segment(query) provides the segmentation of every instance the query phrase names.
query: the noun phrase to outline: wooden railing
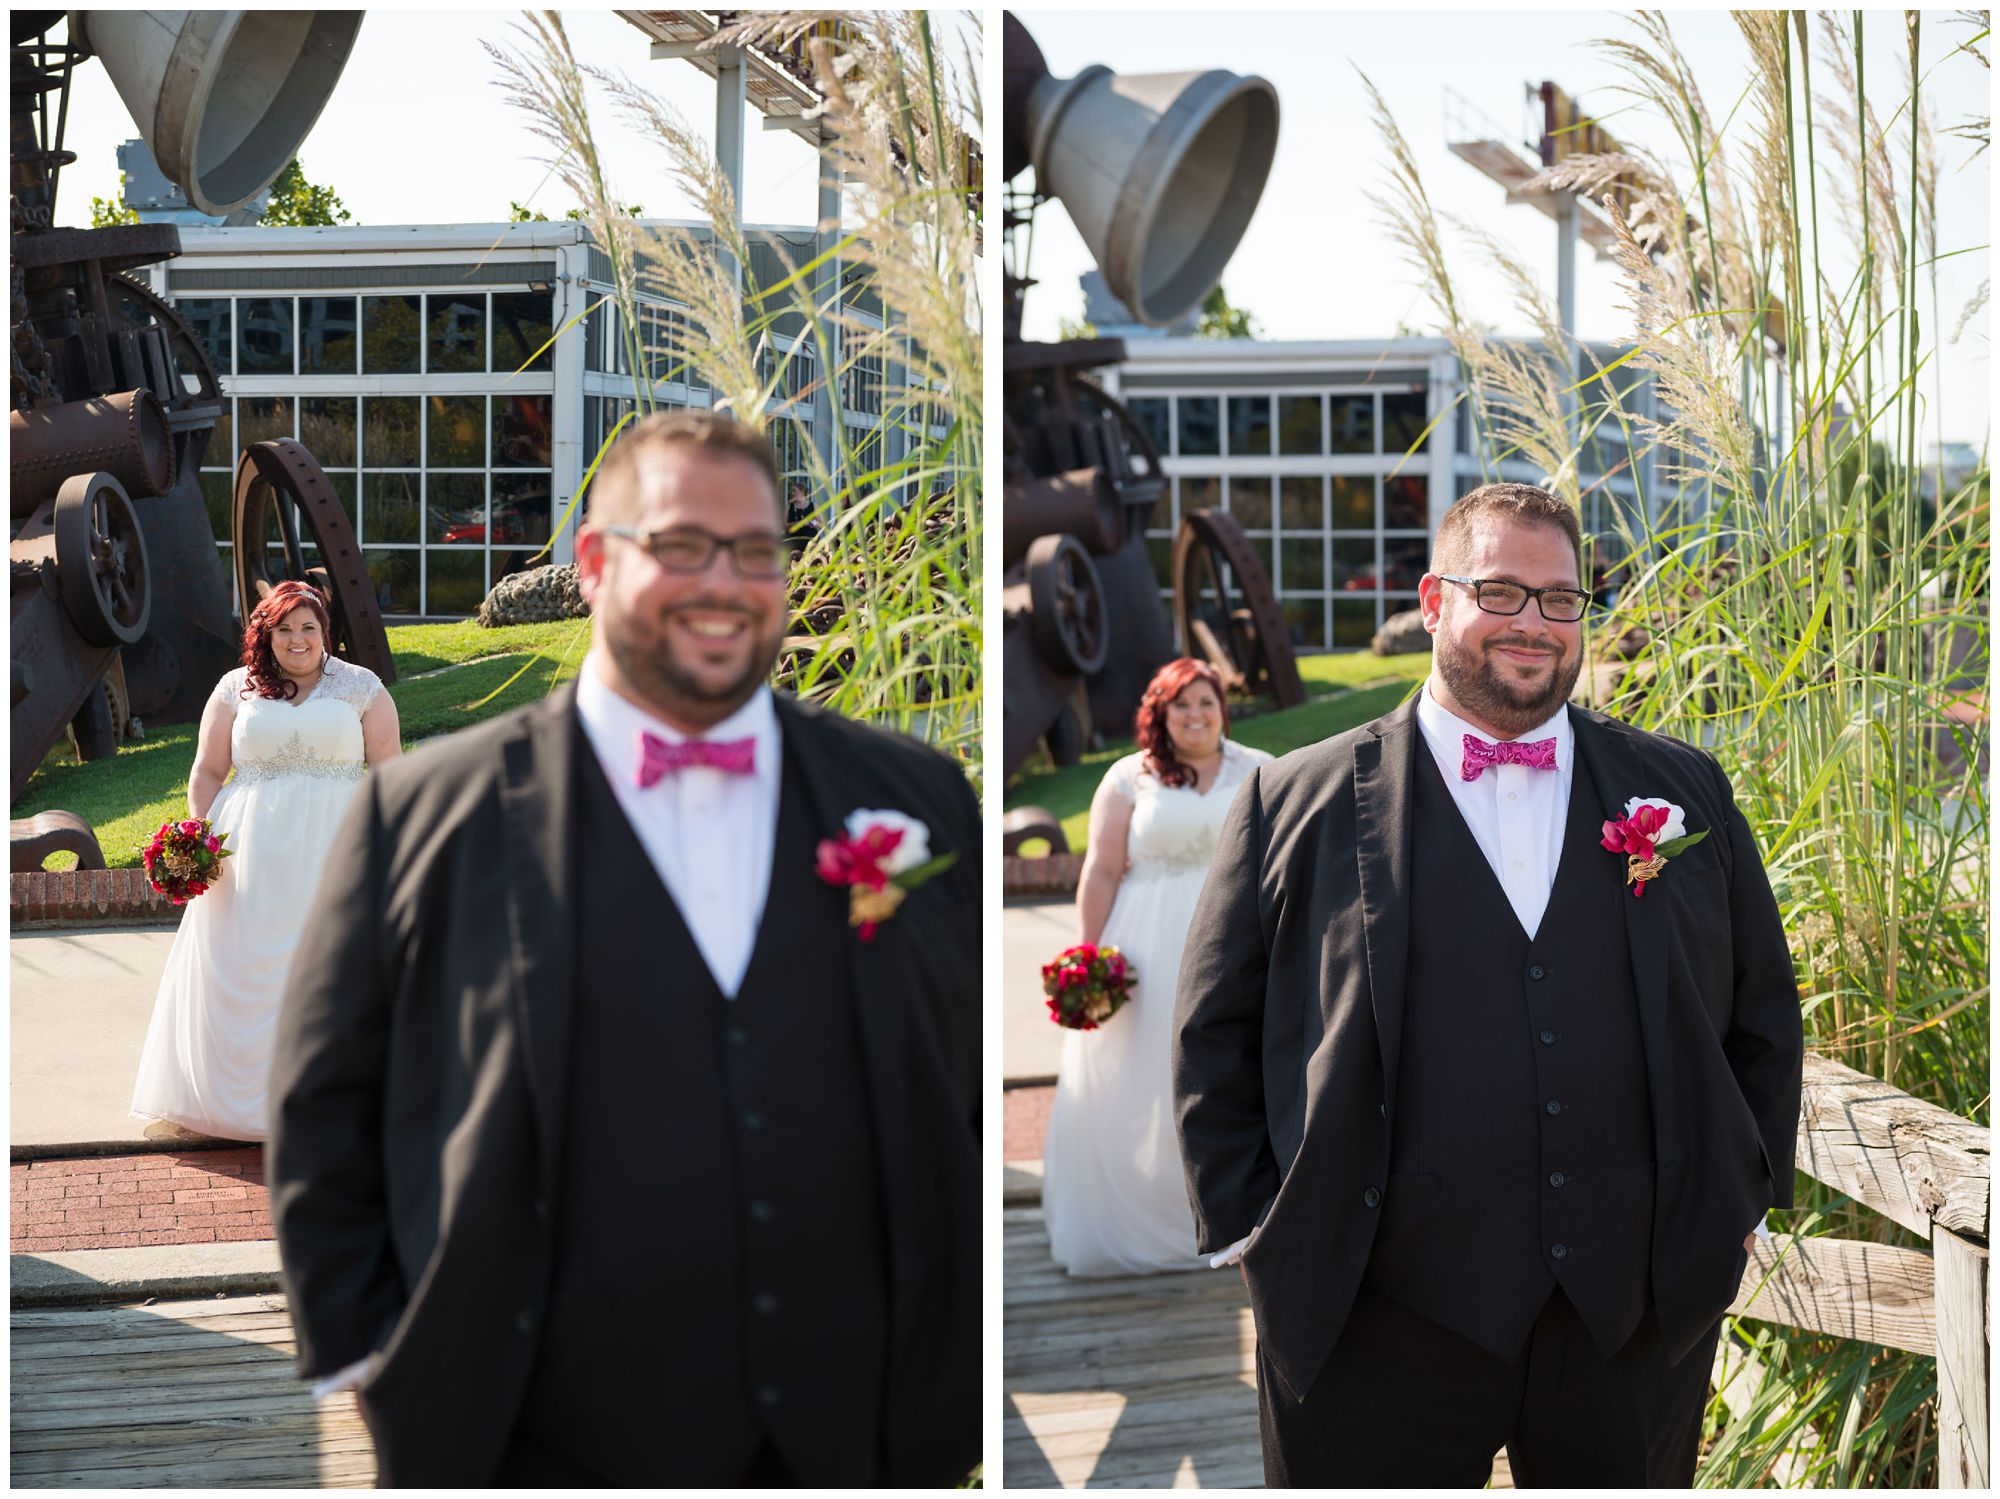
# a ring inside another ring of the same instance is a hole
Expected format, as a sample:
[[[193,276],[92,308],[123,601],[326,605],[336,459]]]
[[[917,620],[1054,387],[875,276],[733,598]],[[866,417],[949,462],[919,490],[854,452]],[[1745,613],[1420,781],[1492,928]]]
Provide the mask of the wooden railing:
[[[1828,1059],[1808,1054],[1798,1138],[1798,1169],[1932,1242],[1931,1254],[1874,1243],[1780,1235],[1757,1247],[1730,1313],[1936,1357],[1938,1384],[1939,1484],[1946,1489],[1989,1487],[1989,1320],[1987,1311],[1990,1131]]]

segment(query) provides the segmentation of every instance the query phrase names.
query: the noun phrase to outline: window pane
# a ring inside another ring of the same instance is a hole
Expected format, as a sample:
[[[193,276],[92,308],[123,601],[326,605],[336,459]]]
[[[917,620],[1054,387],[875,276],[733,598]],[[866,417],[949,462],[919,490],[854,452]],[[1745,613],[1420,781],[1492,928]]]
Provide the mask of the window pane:
[[[1384,540],[1384,587],[1393,590],[1415,590],[1422,576],[1428,569],[1430,544],[1427,540],[1415,538],[1390,538]]]
[[[1148,535],[1146,539],[1146,548],[1152,560],[1157,581],[1164,590],[1172,587],[1172,559],[1174,540],[1170,536]]]
[[[1304,539],[1282,539],[1278,544],[1280,574],[1277,586],[1282,592],[1319,591],[1325,587],[1325,568],[1322,538],[1315,537]]]
[[[1332,585],[1336,590],[1348,592],[1372,592],[1377,586],[1375,550],[1375,541],[1367,539],[1335,539],[1332,544],[1333,558]]]
[[[1177,481],[1179,488],[1179,516],[1183,520],[1194,511],[1200,509],[1218,509],[1223,506],[1221,478],[1210,476],[1182,476]]]
[[[485,557],[481,551],[448,551],[432,550],[427,557],[428,576],[426,612],[435,615],[470,615],[477,612],[486,592],[484,582]]]
[[[1405,473],[1384,480],[1384,529],[1428,530],[1428,481],[1422,476]]]
[[[492,295],[493,339],[493,368],[496,373],[512,373],[526,364],[529,370],[552,370],[554,347],[542,348],[553,332],[551,294],[544,292],[497,292]]]
[[[356,528],[356,476],[350,472],[333,472],[326,475],[346,515],[351,531]]]
[[[480,294],[433,294],[428,298],[427,347],[427,371],[434,373],[482,372],[486,366],[485,333],[485,297]]]
[[[1330,398],[1330,452],[1338,454],[1371,453],[1375,452],[1373,396],[1364,395],[1337,395]]]
[[[236,337],[239,374],[294,374],[293,298],[246,298],[236,301]]]
[[[324,468],[351,468],[357,464],[357,406],[353,397],[321,398],[302,398],[300,409],[300,441]]]
[[[1323,481],[1317,476],[1280,478],[1280,527],[1287,531],[1320,531],[1324,529],[1323,506]]]
[[[1271,479],[1267,477],[1233,478],[1229,484],[1229,512],[1246,531],[1268,531],[1272,524]]]
[[[431,396],[429,402],[426,448],[426,465],[435,468],[485,468],[485,398],[481,396]]]
[[[414,542],[418,540],[418,475],[411,473],[366,473],[362,480],[362,539],[369,545],[396,542]]]
[[[1371,644],[1376,628],[1376,602],[1372,599],[1335,599],[1332,604],[1333,620],[1333,644],[1336,648],[1349,647],[1367,647]]]
[[[1270,456],[1272,449],[1271,399],[1267,396],[1229,397],[1230,435],[1230,453],[1234,456]]]
[[[432,544],[480,546],[486,539],[485,474],[431,474],[426,477],[426,540]]]
[[[206,467],[233,468],[239,452],[234,443],[233,402],[225,395],[220,402],[220,412],[201,459],[201,464]]]
[[[495,396],[492,405],[492,467],[549,467],[551,463],[551,397],[547,395],[515,395],[508,397]]]
[[[1321,399],[1317,396],[1279,396],[1278,401],[1278,423],[1279,453],[1286,455],[1319,455],[1324,451],[1322,427]]]
[[[1399,455],[1411,450],[1425,430],[1428,420],[1426,413],[1426,395],[1422,392],[1387,395],[1383,396],[1383,450],[1384,454]],[[1420,452],[1428,447],[1429,435],[1424,435],[1422,444],[1414,448]]]
[[[421,312],[421,298],[414,295],[363,298],[363,370],[370,374],[418,373],[419,369]]]
[[[362,420],[362,463],[366,468],[417,467],[420,461],[419,446],[418,398],[413,396],[379,397],[370,396],[363,399]]]
[[[1374,480],[1371,476],[1338,475],[1331,477],[1331,505],[1330,528],[1334,530],[1373,530],[1375,525]]]
[[[201,472],[200,484],[206,509],[214,538],[227,544],[232,538],[233,474],[226,472]]]
[[[1138,426],[1147,433],[1163,456],[1170,453],[1170,401],[1156,396],[1132,399],[1127,404]]]
[[[363,553],[363,561],[375,592],[378,609],[385,615],[412,615],[419,612],[419,573],[421,553],[415,550],[387,551],[370,550]]]
[[[1294,649],[1320,650],[1325,648],[1325,601],[1316,598],[1307,600],[1290,599],[1283,602],[1282,609]]]
[[[233,321],[230,304],[227,298],[176,299],[174,304],[180,315],[188,321],[196,338],[204,347],[217,373],[226,378],[232,373]]]
[[[537,549],[548,541],[551,524],[551,480],[548,474],[495,474],[492,478],[492,528],[494,545],[525,545]]]
[[[292,397],[241,397],[238,402],[238,419],[241,441],[244,447],[260,441],[294,436],[294,418]]]
[[[1178,399],[1179,437],[1179,455],[1184,456],[1215,456],[1221,453],[1218,400],[1213,397],[1182,397]]]
[[[352,297],[302,298],[300,305],[300,374],[354,374],[357,368],[357,320],[356,299]]]

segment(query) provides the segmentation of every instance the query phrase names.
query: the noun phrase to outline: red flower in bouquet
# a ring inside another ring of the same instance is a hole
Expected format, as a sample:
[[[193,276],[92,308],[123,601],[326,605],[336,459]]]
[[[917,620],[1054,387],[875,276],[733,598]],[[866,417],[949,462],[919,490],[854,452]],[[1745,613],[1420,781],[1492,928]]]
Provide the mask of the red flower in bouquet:
[[[1111,1017],[1128,999],[1135,980],[1125,958],[1116,947],[1085,943],[1067,949],[1042,968],[1043,986],[1052,1023],[1071,1029],[1094,1030]]]
[[[954,850],[933,859],[929,853],[929,830],[923,822],[895,810],[862,809],[848,815],[842,837],[821,840],[816,849],[816,872],[823,881],[849,888],[849,922],[862,942],[872,942],[881,923],[893,916],[909,893],[956,864],[958,854]]]
[[[221,872],[223,861],[233,853],[226,846],[227,834],[215,834],[205,819],[187,819],[165,821],[142,850],[142,864],[153,888],[166,896],[176,906],[207,892]]]

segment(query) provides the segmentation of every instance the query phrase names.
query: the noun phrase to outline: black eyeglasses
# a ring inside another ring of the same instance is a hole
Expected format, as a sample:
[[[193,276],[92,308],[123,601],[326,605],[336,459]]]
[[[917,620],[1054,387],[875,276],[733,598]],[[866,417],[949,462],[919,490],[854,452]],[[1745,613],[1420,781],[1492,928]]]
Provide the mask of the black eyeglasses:
[[[1551,622],[1578,622],[1594,596],[1589,591],[1563,587],[1535,588],[1504,580],[1438,575],[1442,580],[1472,587],[1479,609],[1504,617],[1521,614],[1531,597],[1536,599],[1543,618]]]
[[[744,579],[765,581],[784,577],[793,550],[785,537],[767,532],[724,538],[695,527],[677,527],[648,533],[631,525],[598,526],[599,533],[629,540],[649,553],[665,570],[682,573],[699,573],[707,568],[719,548],[729,551],[734,569]]]

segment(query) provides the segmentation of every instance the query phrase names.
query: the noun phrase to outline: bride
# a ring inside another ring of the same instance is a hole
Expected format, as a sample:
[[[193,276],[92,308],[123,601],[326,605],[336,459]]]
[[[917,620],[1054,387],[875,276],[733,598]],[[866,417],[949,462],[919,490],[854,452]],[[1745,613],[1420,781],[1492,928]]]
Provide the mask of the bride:
[[[330,631],[325,603],[311,585],[290,581],[279,584],[249,613],[241,665],[220,679],[204,711],[187,795],[191,817],[208,817],[232,854],[207,892],[187,904],[169,954],[139,1066],[131,1107],[137,1117],[159,1121],[147,1135],[186,1133],[256,1142],[266,1136],[267,1085],[275,1023],[293,953],[312,908],[319,869],[364,770],[401,754],[396,705],[375,673],[327,654]]]
[[[1170,1062],[1175,992],[1182,945],[1229,802],[1249,771],[1272,756],[1230,741],[1221,680],[1208,664],[1181,658],[1160,669],[1147,688],[1137,714],[1138,752],[1113,763],[1093,798],[1085,860],[1078,895],[1081,941],[1111,944],[1125,954],[1137,980],[1127,1004],[1097,1031],[1066,1033],[1044,1151],[1043,1204],[1053,1258],[1074,1276],[1094,1276],[1202,1268],[1172,1116]]]

